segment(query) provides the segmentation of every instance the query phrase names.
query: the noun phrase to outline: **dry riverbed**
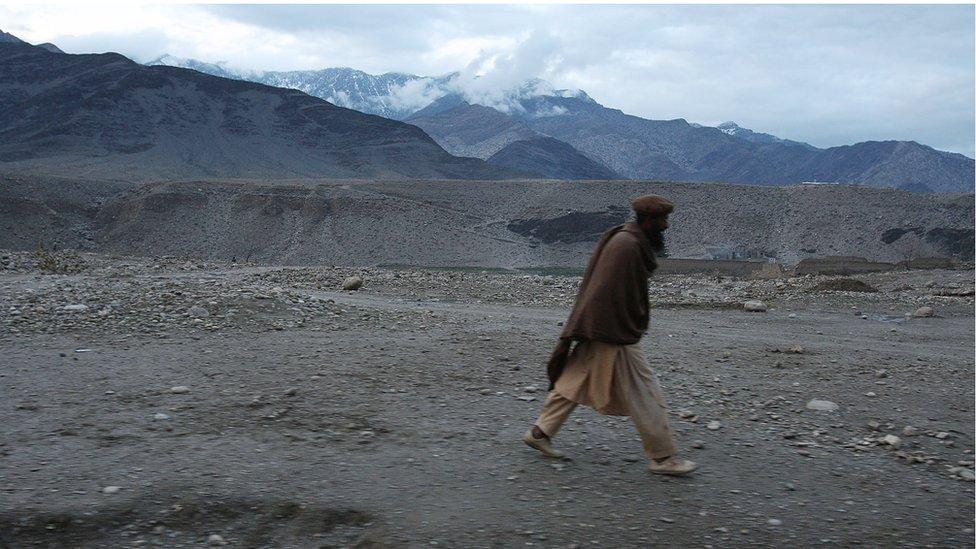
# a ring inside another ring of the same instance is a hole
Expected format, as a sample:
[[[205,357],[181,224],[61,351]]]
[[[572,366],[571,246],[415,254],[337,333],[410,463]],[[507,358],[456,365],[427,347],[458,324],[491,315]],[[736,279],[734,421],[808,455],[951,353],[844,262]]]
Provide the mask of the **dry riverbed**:
[[[556,441],[573,461],[546,461],[518,441],[539,410],[546,385],[543,365],[573,298],[579,278],[496,272],[328,267],[285,268],[197,261],[56,254],[41,269],[33,253],[0,253],[0,547],[386,547],[479,547],[812,546],[973,546],[974,319],[972,270],[892,272],[851,277],[805,277],[755,281],[701,275],[651,278],[652,328],[642,344],[669,398],[674,428],[684,455],[701,463],[700,473],[685,479],[660,478],[645,472],[639,439],[628,421],[579,409]],[[355,274],[365,279],[359,291],[342,291],[343,280]],[[763,300],[767,312],[745,312],[743,302]],[[931,307],[934,317],[915,317],[920,307]]]

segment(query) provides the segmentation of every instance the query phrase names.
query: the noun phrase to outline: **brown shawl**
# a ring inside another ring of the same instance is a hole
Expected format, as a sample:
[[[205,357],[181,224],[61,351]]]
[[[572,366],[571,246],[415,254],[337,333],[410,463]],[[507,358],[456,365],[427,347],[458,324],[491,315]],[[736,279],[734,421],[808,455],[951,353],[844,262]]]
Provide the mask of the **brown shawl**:
[[[648,327],[649,310],[647,278],[658,266],[649,241],[637,222],[629,222],[609,230],[603,234],[590,259],[580,286],[574,306],[547,365],[551,389],[562,372],[573,340],[594,340],[610,344],[626,345],[638,342]]]

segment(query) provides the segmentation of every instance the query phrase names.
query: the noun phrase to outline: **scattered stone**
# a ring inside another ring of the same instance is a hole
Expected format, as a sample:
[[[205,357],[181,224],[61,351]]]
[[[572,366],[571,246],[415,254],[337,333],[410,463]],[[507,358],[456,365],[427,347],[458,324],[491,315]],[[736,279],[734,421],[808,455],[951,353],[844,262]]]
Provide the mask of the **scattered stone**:
[[[190,317],[195,318],[204,318],[210,316],[210,312],[205,308],[196,304],[195,306],[189,308],[187,312]]]
[[[918,308],[914,314],[914,316],[918,318],[933,317],[935,314],[933,307],[924,306]]]
[[[940,440],[943,440],[949,437],[949,433],[947,432],[938,432],[934,437]]]
[[[712,421],[707,424],[707,429],[712,431],[716,431],[720,429],[723,425],[718,421]]]
[[[107,494],[114,494],[118,493],[121,489],[121,487],[117,486],[107,486],[102,488],[102,493]]]
[[[767,312],[767,305],[763,301],[757,300],[749,300],[744,303],[743,307],[745,311],[754,312]]]
[[[915,427],[910,425],[906,425],[902,431],[904,436],[908,437],[915,436],[919,434],[919,429]]]
[[[800,345],[796,344],[798,345],[793,345],[789,350],[788,352],[794,354],[804,354],[806,351],[806,349]]]
[[[208,538],[208,544],[212,546],[222,546],[228,544],[225,540],[221,535],[217,534],[211,534]]]
[[[895,435],[887,434],[880,440],[885,444],[894,447],[899,446],[901,442],[901,438]]]
[[[690,448],[701,449],[705,448],[705,442],[701,440],[695,440],[690,444]]]
[[[697,420],[697,414],[689,410],[683,410],[678,413],[679,418],[691,421]]]
[[[820,411],[825,411],[830,412],[839,410],[839,405],[831,401],[826,400],[812,399],[806,403],[806,408],[811,410]]]
[[[78,312],[82,312],[88,310],[88,306],[83,304],[72,304],[68,305],[62,306],[62,310],[69,311]]]
[[[767,519],[767,523],[772,526],[778,526],[782,525],[782,521],[778,519],[774,518]]]
[[[167,414],[159,412],[158,412],[154,414],[153,419],[158,420],[169,420],[171,417]]]
[[[169,390],[173,394],[185,394],[190,392],[190,390],[188,386],[174,386]]]
[[[287,389],[284,393],[285,396],[296,396],[298,392],[297,388],[292,387],[292,388]]]
[[[357,290],[361,288],[363,284],[363,280],[359,275],[348,277],[344,280],[342,286],[343,290],[348,290],[352,291]]]
[[[962,479],[968,481],[972,481],[976,480],[976,475],[973,470],[967,469],[963,469],[956,474]]]

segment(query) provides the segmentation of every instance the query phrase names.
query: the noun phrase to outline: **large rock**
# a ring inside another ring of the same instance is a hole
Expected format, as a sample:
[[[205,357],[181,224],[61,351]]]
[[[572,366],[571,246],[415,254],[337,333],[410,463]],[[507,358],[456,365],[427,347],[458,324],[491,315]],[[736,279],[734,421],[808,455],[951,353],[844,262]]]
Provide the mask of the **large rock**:
[[[750,300],[745,302],[743,306],[744,310],[751,312],[767,312],[767,305],[763,301],[757,300]]]
[[[831,401],[825,400],[813,399],[808,401],[806,405],[807,409],[818,411],[826,411],[830,412],[839,410],[839,405]]]
[[[935,315],[934,309],[932,307],[924,306],[918,308],[914,314],[914,316],[919,318],[932,317]]]
[[[342,286],[344,290],[357,290],[361,288],[363,284],[363,279],[359,276],[352,276],[345,279]]]

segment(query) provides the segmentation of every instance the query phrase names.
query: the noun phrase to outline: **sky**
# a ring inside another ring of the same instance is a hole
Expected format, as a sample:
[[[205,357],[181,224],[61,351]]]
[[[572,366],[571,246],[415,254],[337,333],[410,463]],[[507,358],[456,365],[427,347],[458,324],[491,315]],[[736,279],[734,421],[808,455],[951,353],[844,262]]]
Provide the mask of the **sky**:
[[[414,5],[84,5],[0,5],[0,28],[32,43],[52,42],[69,53],[116,51],[143,63],[165,53],[252,70],[294,70],[346,66],[372,73],[397,72],[434,76],[456,71],[479,76],[479,86],[503,89],[535,76],[559,88],[582,89],[602,105],[650,119],[684,119],[709,126],[732,120],[747,128],[828,148],[868,140],[910,140],[973,157],[976,147],[976,72],[974,68],[976,6],[968,5]]]

